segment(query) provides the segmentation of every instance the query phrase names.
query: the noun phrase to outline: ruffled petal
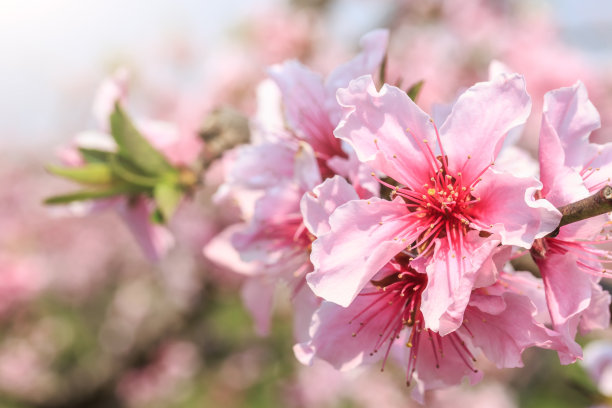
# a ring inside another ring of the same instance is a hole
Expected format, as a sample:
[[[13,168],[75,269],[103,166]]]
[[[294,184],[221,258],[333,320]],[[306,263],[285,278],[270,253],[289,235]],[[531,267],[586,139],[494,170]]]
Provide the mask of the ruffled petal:
[[[474,346],[479,347],[488,359],[495,363],[498,368],[523,367],[521,355],[525,349],[534,346],[550,349],[563,349],[564,345],[559,335],[533,320],[533,316],[536,311],[528,297],[510,292],[503,293],[502,297],[485,295],[484,292],[475,292],[465,313],[465,319],[464,328]],[[501,299],[503,307],[499,308]]]
[[[529,248],[536,238],[540,238],[552,231],[557,227],[561,218],[560,212],[547,200],[535,200],[534,193],[541,188],[541,183],[533,178],[521,178],[508,174],[489,169],[483,176],[481,181],[476,185],[472,195],[480,199],[472,209],[472,214],[482,225],[487,231],[500,234],[504,245],[514,245]]]
[[[545,259],[538,260],[538,265],[541,271],[545,289],[547,303],[554,329],[562,335],[569,347],[570,353],[560,357],[563,364],[569,364],[582,355],[581,347],[574,340],[576,333],[578,317],[590,304],[592,292],[590,276],[579,269],[576,263],[576,257],[570,254],[559,255],[550,253]]]
[[[342,152],[339,141],[333,137],[333,125],[330,121],[325,105],[326,99],[326,91],[321,77],[293,59],[281,65],[275,65],[270,68],[268,73],[281,90],[285,112],[285,117],[290,127],[298,137],[311,145],[315,151],[329,158]]]
[[[359,198],[353,187],[343,178],[339,176],[334,176],[333,178],[327,179],[321,184],[316,187],[310,192],[305,193],[301,200],[300,206],[302,214],[304,218],[304,223],[308,229],[315,237],[319,237],[330,230],[329,221],[329,217],[337,207],[351,200],[358,200]]]
[[[582,83],[579,81],[571,87],[561,88],[548,92],[544,98],[543,121],[554,130],[558,137],[565,154],[563,158],[565,165],[573,168],[582,169],[586,159],[593,156],[596,152],[596,148],[588,143],[588,139],[591,132],[600,127],[600,119],[599,114],[588,98],[587,90]]]
[[[359,159],[370,164],[373,168],[393,178],[404,185],[419,187],[428,181],[430,172],[435,171],[438,165],[433,160],[433,155],[428,153],[426,143],[430,143],[434,150],[435,129],[427,114],[420,109],[401,89],[385,84],[378,92],[371,76],[364,76],[350,82],[348,88],[338,90],[338,101],[344,108],[344,117],[334,132],[337,137],[343,139],[353,147]]]
[[[340,88],[346,87],[352,79],[368,74],[375,75],[381,64],[385,56],[389,37],[389,31],[385,29],[379,29],[370,32],[363,36],[360,41],[362,52],[349,61],[336,68],[329,76],[326,81],[325,86],[327,94],[326,106],[332,123],[336,124],[340,121],[341,115],[341,111],[336,99],[336,91]]]
[[[416,236],[413,226],[415,222],[401,200],[397,199],[392,202],[376,198],[367,201],[361,200],[351,201],[337,208],[330,218],[331,230],[313,242],[311,260],[315,268],[314,272],[307,276],[307,281],[315,294],[325,299],[346,307],[375,274],[391,259],[415,240]]]
[[[463,320],[463,315],[479,272],[486,275],[491,275],[495,272],[481,270],[484,264],[491,268],[495,267],[490,261],[495,249],[499,243],[498,239],[478,237],[478,231],[470,231],[462,241],[463,245],[456,254],[457,246],[450,247],[447,239],[438,239],[432,258],[420,257],[413,261],[412,265],[417,271],[427,273],[428,277],[427,286],[422,295],[421,310],[425,320],[425,327],[433,331],[438,332],[443,336],[456,330],[461,324]]]
[[[380,354],[370,355],[380,338],[379,334],[384,328],[387,323],[393,316],[384,316],[385,312],[393,313],[393,308],[381,308],[382,315],[368,322],[367,330],[358,331],[361,326],[356,322],[352,322],[356,316],[371,304],[372,298],[368,296],[359,296],[347,307],[342,307],[334,303],[324,301],[313,316],[310,328],[310,340],[302,344],[298,348],[302,354],[302,360],[308,363],[315,356],[328,362],[338,369],[345,370],[353,368],[365,362],[378,360],[381,356]]]
[[[448,156],[449,167],[451,174],[462,173],[464,180],[474,180],[488,166],[494,161],[502,145],[504,138],[509,131],[524,124],[530,114],[531,106],[531,100],[526,91],[524,78],[517,74],[508,75],[502,74],[495,77],[490,81],[475,84],[460,96],[454,105],[451,113],[440,129],[444,153]]]

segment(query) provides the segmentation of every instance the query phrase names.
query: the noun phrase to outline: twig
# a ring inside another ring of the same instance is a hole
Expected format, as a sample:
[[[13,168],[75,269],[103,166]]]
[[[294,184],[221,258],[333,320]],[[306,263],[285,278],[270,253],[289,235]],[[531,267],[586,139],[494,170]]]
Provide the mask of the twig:
[[[558,235],[560,228],[566,225],[600,215],[612,211],[612,186],[607,185],[596,193],[586,198],[559,208],[557,209],[561,212],[562,216],[559,226],[554,231],[547,235],[547,237],[554,237]]]

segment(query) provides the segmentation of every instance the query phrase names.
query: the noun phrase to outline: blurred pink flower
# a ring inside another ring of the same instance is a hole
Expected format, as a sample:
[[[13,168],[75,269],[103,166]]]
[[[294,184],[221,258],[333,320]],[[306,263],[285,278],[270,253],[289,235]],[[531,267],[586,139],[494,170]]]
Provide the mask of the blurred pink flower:
[[[194,344],[184,341],[173,341],[161,346],[157,351],[151,363],[144,368],[131,371],[124,375],[117,387],[117,394],[130,406],[150,406],[154,404],[162,404],[170,402],[179,395],[181,386],[187,383],[196,373],[199,366],[199,360],[197,348]]]

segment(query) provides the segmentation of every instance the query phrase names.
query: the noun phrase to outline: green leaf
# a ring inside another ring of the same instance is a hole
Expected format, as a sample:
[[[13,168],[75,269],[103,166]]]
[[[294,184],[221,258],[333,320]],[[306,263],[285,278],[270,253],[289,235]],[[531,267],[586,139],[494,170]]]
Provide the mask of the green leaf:
[[[415,83],[406,91],[408,96],[409,96],[415,103],[417,99],[424,84],[424,80],[421,80]]]
[[[111,133],[119,147],[119,154],[127,158],[133,163],[145,172],[151,175],[158,175],[169,172],[175,171],[174,167],[167,161],[165,157],[152,146],[139,132],[117,102],[115,109],[110,118]]]
[[[110,157],[109,165],[112,171],[119,178],[130,184],[150,188],[155,186],[159,182],[158,178],[143,174],[144,172],[127,159],[117,155]]]
[[[174,184],[160,183],[154,187],[154,199],[159,210],[164,220],[169,220],[178,206],[183,195],[183,192],[180,187]]]
[[[386,53],[379,68],[379,78],[380,86],[381,86],[386,83],[386,73],[388,60],[388,56]]]
[[[76,167],[47,166],[47,170],[51,173],[56,175],[79,183],[95,185],[104,185],[111,184],[114,178],[111,169],[107,164],[101,163],[92,163],[84,166]]]
[[[107,151],[94,149],[84,148],[79,148],[82,158],[88,163],[108,163],[111,157],[117,153]]]
[[[151,213],[150,217],[150,221],[155,224],[164,224],[164,218],[161,212],[158,208],[155,208],[153,212]]]
[[[77,201],[93,200],[98,199],[107,198],[131,192],[130,187],[125,186],[104,190],[87,190],[79,191],[63,195],[52,196],[44,200],[44,203],[49,205],[66,204]]]

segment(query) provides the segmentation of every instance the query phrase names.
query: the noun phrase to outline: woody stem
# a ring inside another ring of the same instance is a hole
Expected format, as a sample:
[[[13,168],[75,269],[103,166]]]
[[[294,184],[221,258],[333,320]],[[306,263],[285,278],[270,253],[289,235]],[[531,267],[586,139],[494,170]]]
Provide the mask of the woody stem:
[[[607,185],[596,193],[582,200],[558,208],[562,215],[559,225],[554,231],[547,235],[547,237],[554,237],[558,235],[560,227],[579,221],[587,219],[612,211],[612,186]]]

